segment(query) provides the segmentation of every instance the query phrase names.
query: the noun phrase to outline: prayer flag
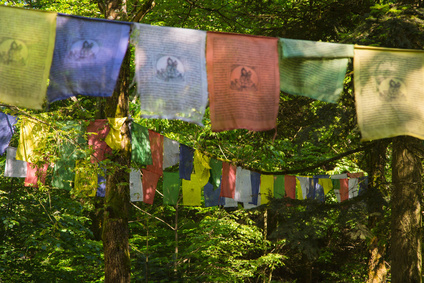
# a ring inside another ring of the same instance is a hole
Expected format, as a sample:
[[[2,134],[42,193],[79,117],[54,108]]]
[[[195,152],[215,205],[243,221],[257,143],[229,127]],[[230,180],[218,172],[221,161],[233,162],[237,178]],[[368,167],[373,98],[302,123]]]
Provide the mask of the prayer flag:
[[[212,130],[216,132],[241,128],[256,131],[263,131],[275,128],[278,110],[280,90],[279,81],[277,38],[244,35],[212,32],[208,32],[207,49],[208,82],[210,106],[210,113]]]
[[[261,175],[260,191],[261,193],[261,204],[267,204],[272,197],[273,199],[274,189],[274,176],[272,175]]]
[[[111,154],[112,150],[105,141],[105,139],[108,134],[110,130],[109,124],[107,119],[100,119],[93,121],[91,121],[86,130],[88,135],[88,146],[94,150],[94,152],[91,157],[91,162],[96,163],[101,161],[107,158],[107,155]]]
[[[179,159],[180,157],[179,170],[179,174],[181,179],[190,180],[193,169],[194,151],[195,150],[185,145],[181,144],[180,147],[180,154]]]
[[[277,175],[275,176],[274,177],[274,197],[278,199],[280,199],[284,197],[285,195],[285,176],[283,175]]]
[[[159,179],[160,179],[161,175],[158,174],[144,169],[142,169],[142,178],[143,198],[143,202],[149,204],[153,204],[154,199],[157,185]]]
[[[343,85],[348,63],[348,59],[354,56],[354,46],[349,44],[342,44],[280,38],[279,43],[280,58],[279,62],[280,76],[280,84],[281,90],[287,93],[295,95],[301,95],[327,102],[336,103],[343,89]]]
[[[27,174],[24,182],[24,186],[29,186],[33,187],[38,188],[38,179],[43,185],[45,184],[45,180],[47,175],[48,163],[45,163],[42,167],[38,167],[34,164],[27,162]]]
[[[27,174],[27,162],[19,160],[16,160],[16,157],[17,149],[13,147],[8,147],[6,150],[6,162],[4,176],[7,177],[16,177],[25,178]]]
[[[16,124],[17,120],[14,116],[6,114],[0,111],[0,155],[3,155],[6,149],[7,148],[12,137],[15,129],[14,125]]]
[[[107,183],[106,176],[106,170],[103,170],[104,173],[102,174],[98,174],[98,185],[96,193],[97,198],[98,197],[105,197],[106,193],[106,181]]]
[[[253,205],[257,205],[261,203],[259,198],[260,198],[259,192],[260,190],[260,186],[261,174],[256,172],[251,172],[251,178],[252,196],[252,203]]]
[[[179,161],[179,156],[180,152],[179,143],[166,137],[164,137],[164,141],[163,164],[163,169],[176,165]]]
[[[179,173],[177,172],[163,172],[163,203],[165,204],[172,205],[176,205],[178,201],[180,188],[181,184],[181,180],[179,177]]]
[[[222,174],[221,187],[221,192],[220,197],[232,198],[233,200],[235,193],[236,171],[236,166],[234,166],[226,162],[223,162]]]
[[[368,185],[368,176],[363,176],[365,177],[360,177],[359,180],[359,190],[358,195],[360,195],[367,189]]]
[[[203,180],[201,180],[201,176],[196,174],[192,174],[191,178],[192,179],[188,180],[183,179],[182,182],[183,204],[183,205],[192,206],[200,206],[201,204],[201,189],[204,187]]]
[[[204,195],[205,203],[205,207],[217,206],[221,206],[225,204],[225,201],[223,197],[220,197],[220,193],[221,189],[219,185],[217,189],[214,189],[214,187],[211,183],[207,183],[204,188]]]
[[[355,98],[358,124],[362,136],[361,140],[366,141],[405,135],[412,136],[424,140],[424,96],[422,92],[424,85],[424,51],[355,46],[354,75]]]
[[[297,181],[296,176],[293,176],[285,175],[285,190],[287,197],[292,199],[296,199],[296,185]]]
[[[122,118],[107,118],[109,124],[110,130],[108,134],[105,139],[105,141],[108,145],[108,146],[114,150],[121,150],[122,148],[122,144],[121,144],[124,137],[121,132],[121,129],[127,119],[126,117]]]
[[[220,186],[222,173],[222,161],[212,158],[210,161],[211,170],[211,174],[209,182],[212,184],[215,190]]]
[[[92,197],[96,196],[98,184],[97,163],[91,164],[85,160],[77,160],[76,163],[76,169],[74,186],[74,190],[76,194],[81,195],[87,197]]]
[[[132,152],[131,150],[132,161],[139,165],[148,165],[152,164],[152,157],[150,145],[149,133],[148,129],[140,125],[133,122],[131,125],[131,138]]]
[[[238,202],[233,199],[234,198],[223,197],[224,201],[224,207],[227,208],[237,208],[238,206]]]
[[[350,178],[348,181],[348,188],[349,186],[348,193],[348,198],[350,199],[355,197],[358,196],[359,188],[359,179],[357,178]]]
[[[140,171],[139,169],[131,168],[130,177],[129,176],[130,184],[130,198],[131,202],[142,201],[143,201],[143,189]]]
[[[130,24],[125,22],[112,21],[59,14],[57,18],[57,31],[52,65],[50,72],[50,83],[47,92],[47,96],[50,103],[63,99],[78,95],[108,97],[112,96],[119,74],[122,62],[126,52],[129,40]]]
[[[20,131],[20,135],[19,142],[17,150],[16,159],[34,163],[37,161],[36,152],[37,154],[41,148],[42,150],[45,146],[45,133],[47,129],[46,125],[37,121],[37,122],[23,117]]]
[[[0,102],[6,103],[12,105],[35,109],[41,109],[45,100],[47,84],[52,60],[56,29],[56,13],[42,11],[31,9],[25,9],[8,7],[2,5],[0,8],[0,46]]]
[[[193,165],[194,169],[194,173],[197,177],[199,182],[200,182],[202,187],[208,183],[210,176],[210,170],[211,168],[209,164],[210,162],[210,157],[208,157],[197,150],[195,150],[194,155],[194,160]]]
[[[250,170],[244,169],[240,167],[237,167],[236,174],[236,179],[235,192],[234,199],[239,202],[248,202],[246,203],[252,202],[252,193],[251,178],[251,174]]]
[[[341,202],[347,200],[349,197],[349,180],[347,179],[340,179],[340,200]]]
[[[142,117],[149,118],[177,119],[201,125],[206,106],[208,101],[206,68],[205,59],[205,46],[206,32],[199,30],[157,26],[135,23],[131,38],[135,47],[135,54],[137,91],[140,96],[141,110]]]
[[[152,163],[151,165],[147,165],[145,170],[152,172],[162,177],[163,171],[163,136],[153,131],[149,130],[149,138],[152,157]]]

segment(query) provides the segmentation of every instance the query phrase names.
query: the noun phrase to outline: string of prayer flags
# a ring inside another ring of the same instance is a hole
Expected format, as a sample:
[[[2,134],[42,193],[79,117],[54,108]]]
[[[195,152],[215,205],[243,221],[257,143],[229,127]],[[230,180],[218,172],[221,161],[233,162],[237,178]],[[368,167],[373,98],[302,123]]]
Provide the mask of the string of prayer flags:
[[[244,169],[241,167],[237,167],[236,172],[236,178],[235,191],[234,200],[238,201],[239,202],[247,202],[247,203],[252,201],[252,194],[251,175],[250,170]]]
[[[17,148],[12,147],[8,147],[6,150],[6,162],[4,174],[5,177],[14,177],[25,178],[27,174],[27,162],[25,161],[17,160],[16,158]]]
[[[210,173],[210,177],[209,181],[213,186],[214,190],[218,189],[219,185],[220,187],[222,172],[222,161],[212,158],[211,157],[210,164],[211,169]]]
[[[423,121],[424,113],[424,96],[422,95],[424,67],[424,52],[420,51],[359,46],[355,46],[354,75],[355,99],[358,123],[361,133],[361,140],[365,141],[393,137],[401,135],[408,135],[424,140],[424,125]]]
[[[74,169],[76,160],[84,157],[84,150],[87,146],[83,134],[85,131],[84,127],[81,122],[73,121],[65,121],[61,126],[62,130],[68,133],[68,137],[76,135],[75,139],[71,138],[62,140],[62,141],[58,147],[58,158],[55,162],[55,165],[53,169],[52,186],[70,191],[75,177]]]
[[[135,54],[137,90],[140,97],[141,109],[141,116],[147,118],[154,118],[177,119],[201,125],[208,99],[205,54],[206,31],[158,26],[134,23],[131,38],[135,48]]]
[[[179,157],[180,153],[179,144],[177,141],[164,137],[163,150],[163,169],[176,165],[179,161]]]
[[[225,202],[224,198],[220,196],[221,189],[219,185],[217,189],[215,189],[213,185],[211,183],[207,183],[204,187],[204,193],[205,207],[220,206],[224,206]]]
[[[261,175],[260,188],[261,200],[261,204],[267,204],[269,201],[274,195],[274,176],[272,175],[262,175],[264,174]]]
[[[129,179],[130,185],[130,198],[131,202],[142,201],[143,201],[143,188],[142,183],[141,174],[139,169],[131,168]]]
[[[194,149],[191,148],[185,145],[181,144],[180,146],[179,165],[179,174],[181,179],[190,180],[193,169],[194,153]]]
[[[231,163],[223,162],[222,173],[221,187],[221,191],[220,196],[223,197],[234,199],[235,192],[236,174],[236,166],[229,164]]]
[[[181,184],[181,180],[178,172],[163,172],[163,204],[174,205],[176,205],[178,201],[180,188]]]
[[[122,142],[124,137],[122,134],[121,130],[124,124],[127,119],[126,117],[122,118],[107,118],[109,124],[110,130],[108,134],[105,139],[105,141],[109,147],[113,149],[114,150],[121,150],[123,146],[122,147]]]
[[[142,178],[143,198],[143,202],[147,204],[153,204],[154,199],[158,181],[160,179],[161,175],[145,169],[142,169]]]
[[[98,184],[97,165],[96,163],[93,164],[84,160],[76,160],[76,168],[74,186],[74,190],[76,194],[86,197],[92,197],[96,196]]]
[[[276,199],[280,199],[284,197],[285,195],[285,179],[284,175],[277,175],[275,176],[274,177],[274,196]]]
[[[22,121],[20,132],[19,142],[17,150],[16,159],[25,161],[35,163],[36,161],[35,155],[36,151],[45,147],[45,133],[47,132],[47,128],[45,124],[41,123],[25,118],[23,118]]]
[[[39,167],[34,164],[27,162],[27,173],[26,177],[24,181],[24,186],[28,186],[36,188],[38,188],[38,181],[44,185],[47,174],[47,170],[49,165],[50,164],[46,163],[43,166]]]
[[[212,130],[216,132],[241,128],[256,131],[263,131],[276,128],[280,91],[279,80],[277,38],[222,33],[208,32],[207,46],[208,83],[210,106],[210,111]]]
[[[260,186],[261,174],[256,172],[251,172],[251,177],[250,175],[251,180],[252,196],[252,203],[253,205],[257,205],[261,203],[258,199],[260,197],[259,193],[260,189]]]
[[[90,148],[94,150],[91,157],[91,162],[96,163],[106,159],[107,155],[111,155],[112,149],[106,144],[105,140],[110,130],[109,124],[107,119],[99,119],[97,120],[91,121],[86,130],[88,135],[88,144]]]
[[[51,103],[58,100],[66,99],[73,96],[80,95],[106,97],[112,96],[119,74],[122,63],[128,46],[130,29],[130,24],[125,22],[111,21],[60,14],[57,16],[56,39],[53,60],[50,72],[50,82],[47,92],[48,101]]]
[[[131,161],[139,165],[148,165],[152,164],[152,157],[150,145],[149,133],[148,129],[138,124],[133,122],[131,125]]]
[[[160,176],[162,176],[163,172],[163,144],[164,136],[160,135],[160,134],[153,131],[149,130],[149,138],[152,157],[152,164],[150,165],[146,165],[146,169],[145,170],[152,172]]]
[[[6,149],[9,145],[11,139],[15,130],[14,124],[15,125],[17,121],[17,120],[14,116],[6,114],[0,111],[0,155],[4,154]]]
[[[336,103],[343,89],[343,84],[347,68],[348,61],[354,54],[354,45],[311,41],[305,40],[299,40],[280,38],[279,43],[280,61],[279,59],[280,81],[281,90],[289,94],[306,96],[312,98],[327,102]]]
[[[0,29],[0,38],[2,38],[0,45],[0,79],[2,77],[0,91],[0,102],[21,107],[36,109],[41,109],[45,100],[48,77],[53,55],[56,30],[56,13],[34,10],[12,8],[2,5],[0,8],[0,26],[5,28]]]

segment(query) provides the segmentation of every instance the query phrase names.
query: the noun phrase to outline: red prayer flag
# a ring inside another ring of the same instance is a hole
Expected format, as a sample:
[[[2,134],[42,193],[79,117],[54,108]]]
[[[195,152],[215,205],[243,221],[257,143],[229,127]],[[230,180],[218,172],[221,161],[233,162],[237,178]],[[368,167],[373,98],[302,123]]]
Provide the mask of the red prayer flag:
[[[161,176],[153,172],[143,169],[142,168],[142,173],[143,173],[142,177],[143,197],[143,202],[147,204],[153,204],[157,183],[160,177]]]
[[[27,162],[27,174],[24,183],[25,186],[29,186],[33,187],[38,188],[38,181],[40,177],[40,182],[45,185],[45,180],[47,175],[48,163],[44,164],[43,167],[40,168],[31,163]]]
[[[105,141],[105,139],[108,134],[110,130],[109,124],[107,119],[100,119],[93,121],[88,125],[86,130],[88,134],[88,145],[95,150],[92,155],[91,160],[92,163],[96,163],[105,159],[107,154],[111,154],[112,150]],[[94,133],[96,134],[89,134]]]
[[[292,199],[296,199],[296,176],[285,175],[285,180],[284,185],[285,183],[285,188],[286,196]]]
[[[222,169],[222,175],[221,188],[220,197],[225,197],[234,199],[235,194],[236,174],[237,167],[230,164],[226,162],[223,162]]]

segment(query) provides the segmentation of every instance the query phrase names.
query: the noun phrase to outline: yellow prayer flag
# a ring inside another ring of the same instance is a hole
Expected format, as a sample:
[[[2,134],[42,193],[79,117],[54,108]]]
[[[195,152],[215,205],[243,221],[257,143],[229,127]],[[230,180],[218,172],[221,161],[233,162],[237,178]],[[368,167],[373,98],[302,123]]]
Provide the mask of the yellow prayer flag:
[[[211,166],[210,165],[210,157],[208,157],[200,152],[200,151],[196,150],[194,153],[194,160],[193,162],[194,172],[197,176],[197,178],[202,185],[202,186],[206,185],[209,179]]]
[[[319,178],[318,184],[319,184],[323,187],[324,191],[324,195],[325,195],[333,189],[333,184],[331,179],[327,178]]]
[[[261,200],[261,204],[266,204],[270,201],[268,200],[273,197],[274,191],[274,175],[264,175],[262,174],[260,178],[261,178],[260,186]]]
[[[121,129],[123,125],[127,119],[126,117],[122,118],[107,118],[110,126],[110,130],[108,134],[105,139],[105,141],[109,147],[110,147],[115,150],[120,150],[121,148],[121,143],[123,139],[123,137],[121,134]]]
[[[192,206],[200,206],[201,204],[201,190],[204,186],[204,183],[202,186],[202,181],[200,180],[198,175],[194,174],[191,175],[191,180],[188,180],[182,179],[183,204],[183,205]]]
[[[97,167],[97,163],[91,163],[90,161],[82,160],[77,160],[76,163],[76,167],[74,189],[76,193],[85,196],[93,197],[96,196],[98,182]]]
[[[55,41],[56,27],[56,13],[25,9],[0,6],[0,52],[0,102],[12,105],[36,109],[41,109],[46,97],[46,93],[50,68],[52,60]]]
[[[34,155],[35,149],[45,148],[45,136],[43,133],[47,132],[47,128],[45,124],[28,119],[23,118],[20,131],[19,143],[18,145],[16,157],[17,160],[21,160],[33,163],[36,163],[37,159]]]
[[[296,198],[302,200],[303,200],[303,196],[302,191],[301,184],[298,178],[296,178]]]

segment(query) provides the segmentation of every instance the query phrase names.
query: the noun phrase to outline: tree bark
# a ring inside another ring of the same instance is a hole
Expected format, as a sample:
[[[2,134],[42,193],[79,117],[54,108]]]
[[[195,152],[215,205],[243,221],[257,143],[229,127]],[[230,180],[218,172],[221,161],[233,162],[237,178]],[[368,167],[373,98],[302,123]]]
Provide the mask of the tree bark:
[[[421,178],[422,170],[422,166],[417,149],[422,147],[422,141],[413,137],[401,136],[393,139],[393,151],[392,168],[393,188],[391,202],[392,206],[391,241],[391,274],[393,283],[422,282],[421,229],[421,210],[420,197],[422,186]]]

